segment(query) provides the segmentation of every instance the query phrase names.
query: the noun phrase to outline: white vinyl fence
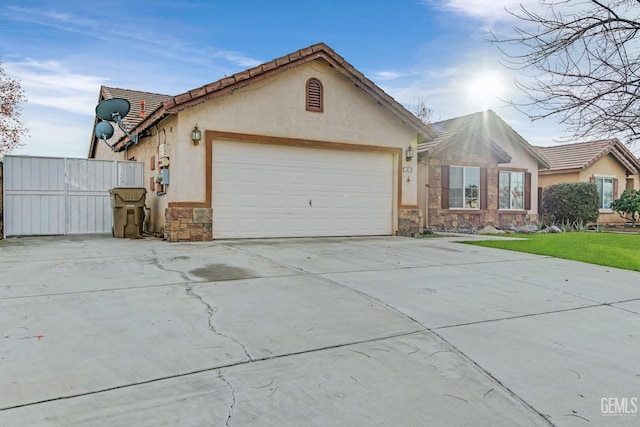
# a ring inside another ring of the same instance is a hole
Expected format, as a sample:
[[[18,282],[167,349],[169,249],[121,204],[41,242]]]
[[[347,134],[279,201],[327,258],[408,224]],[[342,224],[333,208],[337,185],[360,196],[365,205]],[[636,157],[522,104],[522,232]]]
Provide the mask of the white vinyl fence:
[[[16,156],[6,155],[4,159],[4,236],[87,234],[96,233],[110,233],[112,229],[112,210],[110,202],[109,189],[116,187],[144,187],[143,178],[143,163],[126,161],[111,161],[82,159]]]

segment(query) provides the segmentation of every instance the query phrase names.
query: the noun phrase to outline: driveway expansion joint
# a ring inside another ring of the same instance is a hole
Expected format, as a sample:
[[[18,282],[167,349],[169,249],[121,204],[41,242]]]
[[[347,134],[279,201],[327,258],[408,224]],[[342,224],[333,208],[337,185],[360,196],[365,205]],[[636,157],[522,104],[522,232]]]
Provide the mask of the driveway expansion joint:
[[[319,273],[312,272],[299,267],[292,266],[279,262],[283,266],[293,268],[303,273],[323,280],[328,283],[349,289],[364,297],[374,301],[386,307],[400,316],[420,326],[422,330],[413,332],[405,335],[409,335],[421,332],[427,332],[431,333],[443,343],[448,346],[458,355],[471,363],[498,386],[527,408],[538,416],[551,426],[555,427],[555,424],[550,421],[549,416],[543,414],[505,385],[493,375],[463,352],[435,331],[435,330],[428,327],[423,323],[407,314],[395,307],[363,291],[354,288],[346,284],[328,278]],[[247,252],[264,258],[273,262],[278,262],[264,255],[252,252],[246,249],[242,249],[243,252]],[[352,352],[359,353],[369,358],[372,357],[366,353],[351,349]],[[353,345],[357,343],[352,343],[348,345]]]
[[[556,427],[556,425],[551,421],[549,416],[541,412],[521,397],[508,387],[494,375],[487,370],[456,346],[435,331],[430,329],[429,331],[452,349],[457,354],[464,359],[468,361],[493,381],[502,389],[527,408],[532,411],[552,427]]]

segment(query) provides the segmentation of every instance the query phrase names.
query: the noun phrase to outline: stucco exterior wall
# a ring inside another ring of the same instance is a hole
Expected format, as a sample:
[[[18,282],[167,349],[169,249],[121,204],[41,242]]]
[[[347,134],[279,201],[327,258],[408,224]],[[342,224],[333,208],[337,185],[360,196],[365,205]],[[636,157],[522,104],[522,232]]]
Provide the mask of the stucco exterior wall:
[[[186,110],[179,115],[178,134],[185,144],[190,145],[190,132],[197,123],[200,129],[314,140],[400,148],[404,151],[411,144],[415,145],[417,136],[416,132],[397,118],[388,110],[374,101],[370,96],[347,80],[343,75],[322,60],[318,60],[284,72],[274,77],[258,82],[231,94]],[[324,93],[324,113],[305,111],[305,82],[312,77],[318,78],[322,82]],[[412,174],[403,174],[402,205],[417,205],[416,178],[416,158],[409,162],[403,159],[403,166],[413,167]],[[196,151],[185,150],[179,158],[175,159],[177,166],[191,164],[199,157]],[[185,176],[181,173],[172,190],[193,191],[182,187]],[[185,180],[194,183],[192,179]]]
[[[429,212],[428,205],[430,184],[429,177],[429,167],[428,158],[425,157],[418,160],[417,165],[417,177],[418,181],[417,188],[418,207],[422,210],[423,214],[420,220],[420,227],[423,228],[427,227],[429,223]]]
[[[638,180],[637,176],[626,177],[626,170],[613,155],[606,155],[585,169],[577,172],[565,173],[560,173],[548,175],[540,175],[539,180],[539,186],[545,188],[551,185],[570,182],[590,182],[591,177],[610,177],[618,179],[617,193],[613,195],[616,200],[625,189],[638,189]],[[605,210],[600,210],[600,214],[597,223],[602,224],[613,224],[626,222],[617,213]]]
[[[583,182],[589,182],[590,177],[595,176],[599,176],[614,177],[618,179],[621,184],[619,192],[620,193],[625,189],[624,184],[626,180],[626,169],[611,155],[607,155],[579,173],[579,180]],[[618,194],[613,196],[616,198],[620,195]]]
[[[150,231],[160,233],[164,232],[165,220],[165,210],[171,200],[167,194],[162,194],[161,190],[168,189],[172,186],[170,185],[163,188],[151,182],[160,171],[158,167],[158,145],[168,143],[170,147],[170,179],[173,179],[171,166],[175,155],[178,158],[181,150],[175,150],[180,146],[173,143],[178,141],[177,134],[177,119],[174,115],[161,122],[158,126],[151,129],[150,136],[141,139],[138,144],[130,146],[122,155],[126,154],[127,159],[133,158],[137,161],[144,163],[144,183],[147,193],[145,205],[149,208],[148,216],[150,214],[149,221]]]
[[[98,140],[95,155],[93,158],[101,160],[129,160],[125,156],[126,152],[115,152],[110,149],[102,140]],[[114,136],[107,142],[114,143],[118,138]]]
[[[577,172],[573,172],[571,173],[563,173],[548,175],[538,175],[538,187],[545,188],[551,185],[568,182],[580,182],[580,174]]]
[[[611,155],[606,155],[580,173],[579,181],[588,183],[591,177],[612,177],[618,179],[617,191],[614,195],[614,200],[619,198],[621,194],[626,188],[627,182],[626,169]],[[600,210],[600,214],[597,222],[603,224],[613,224],[627,222],[620,215],[609,210]],[[632,182],[630,185],[634,185]]]
[[[537,215],[539,203],[537,195],[537,189],[539,185],[538,170],[538,163],[536,159],[519,144],[513,143],[507,138],[501,138],[498,142],[503,149],[508,152],[512,159],[509,163],[503,163],[499,164],[499,169],[505,169],[522,170],[531,173],[531,203],[530,210],[527,212],[531,215]]]
[[[154,135],[159,131],[161,142],[170,144],[170,185],[166,186],[166,194],[161,196],[149,192],[147,205],[151,207],[151,225],[154,232],[165,229],[165,210],[170,202],[199,202],[205,200],[206,130],[352,144],[356,145],[397,148],[400,154],[394,154],[394,222],[397,228],[399,210],[417,208],[417,162],[415,157],[410,162],[405,159],[404,152],[411,145],[415,148],[417,133],[393,114],[323,60],[318,60],[280,73],[274,76],[251,84],[234,92],[189,108],[165,119],[151,130]],[[150,171],[150,157],[156,155],[157,137],[152,136],[129,148],[127,155],[145,163],[145,183],[158,171]],[[310,112],[305,109],[306,82],[312,76],[322,81],[324,96],[324,112]],[[202,130],[203,140],[195,146],[191,140],[191,131],[196,125]],[[105,146],[99,148],[96,159],[111,154],[104,151]],[[412,172],[403,172],[403,167],[410,167]]]

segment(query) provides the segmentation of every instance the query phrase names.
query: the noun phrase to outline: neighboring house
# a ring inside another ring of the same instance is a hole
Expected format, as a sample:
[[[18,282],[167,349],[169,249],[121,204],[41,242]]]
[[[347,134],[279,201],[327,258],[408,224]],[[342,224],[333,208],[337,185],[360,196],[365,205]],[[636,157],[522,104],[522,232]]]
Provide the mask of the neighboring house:
[[[624,189],[639,189],[638,174],[640,170],[640,163],[624,144],[615,138],[581,143],[568,144],[545,147],[535,147],[548,161],[549,167],[538,170],[539,180],[538,185],[542,190],[550,185],[568,182],[591,182],[597,185],[599,195],[600,213],[598,223],[605,224],[626,222],[618,214],[611,211],[610,207],[612,201],[618,198]]]
[[[163,95],[105,87],[101,88],[99,100],[121,97],[130,100],[132,109],[124,121],[130,133],[141,137],[136,145],[119,131],[107,142],[113,149],[93,136],[88,157],[102,159],[116,157],[144,162],[148,184],[147,203],[151,210],[150,231],[161,232],[172,241],[189,241],[234,238],[372,235],[409,235],[416,231],[421,213],[418,206],[417,159],[408,148],[433,135],[432,130],[326,45],[320,43],[176,96]]]
[[[455,229],[471,229],[490,225],[499,228],[536,223],[538,207],[537,192],[533,191],[538,185],[537,170],[549,166],[540,154],[492,110],[476,113],[431,124],[435,135],[418,145],[418,206],[427,213],[422,219],[421,226],[438,230]]]

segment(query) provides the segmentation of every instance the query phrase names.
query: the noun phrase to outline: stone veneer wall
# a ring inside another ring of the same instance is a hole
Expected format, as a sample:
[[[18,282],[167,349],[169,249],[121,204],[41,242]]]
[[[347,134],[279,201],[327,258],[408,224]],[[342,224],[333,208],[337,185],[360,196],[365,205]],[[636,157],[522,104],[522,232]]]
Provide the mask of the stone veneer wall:
[[[520,226],[525,225],[537,220],[537,215],[530,215],[527,211],[503,212],[498,210],[498,176],[499,169],[496,159],[482,147],[476,146],[469,149],[445,152],[437,158],[430,158],[428,164],[429,183],[428,218],[428,227],[439,230],[458,229],[472,229],[487,226],[492,226],[498,228],[504,228],[509,225]],[[441,172],[441,165],[466,166],[475,166],[487,168],[487,209],[481,210],[441,209],[441,202]]]
[[[515,213],[507,212],[505,213],[499,213],[498,215],[499,221],[498,219],[499,228],[503,229],[510,225],[519,226],[530,224],[536,224],[538,220],[538,214],[529,214],[528,212],[522,213]]]
[[[181,207],[179,208],[167,208],[165,211],[165,238],[172,242],[184,242],[207,241],[213,240],[212,227],[212,208],[187,208]]]
[[[421,210],[417,208],[402,208],[398,210],[398,230],[397,235],[402,236],[408,237],[412,237],[421,232],[420,225],[420,220],[422,216]]]

